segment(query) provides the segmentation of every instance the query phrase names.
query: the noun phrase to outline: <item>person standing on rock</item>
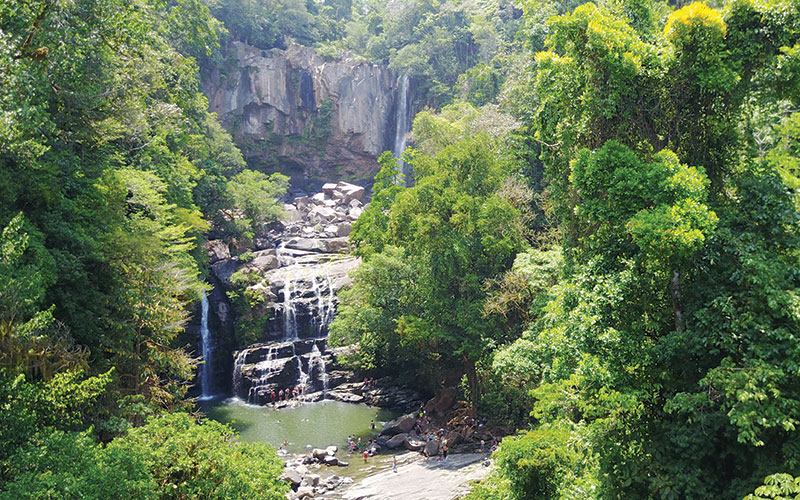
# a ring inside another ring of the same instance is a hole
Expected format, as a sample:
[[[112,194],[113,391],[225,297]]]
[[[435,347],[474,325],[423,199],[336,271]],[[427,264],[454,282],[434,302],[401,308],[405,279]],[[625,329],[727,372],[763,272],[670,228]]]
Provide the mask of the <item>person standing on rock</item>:
[[[365,465],[368,461],[369,453],[366,449],[363,454],[364,461]]]

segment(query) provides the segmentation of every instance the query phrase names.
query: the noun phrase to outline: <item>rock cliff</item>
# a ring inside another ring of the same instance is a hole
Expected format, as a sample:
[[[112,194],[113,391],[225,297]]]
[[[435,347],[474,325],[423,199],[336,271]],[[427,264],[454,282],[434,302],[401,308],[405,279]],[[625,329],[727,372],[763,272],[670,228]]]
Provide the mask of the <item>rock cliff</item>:
[[[323,180],[344,180],[361,184],[369,182],[377,171],[376,157],[392,147],[395,134],[396,92],[397,77],[383,65],[345,57],[330,61],[316,54],[313,49],[294,44],[285,50],[275,49],[265,51],[236,41],[232,47],[235,52],[236,68],[228,73],[218,68],[204,78],[203,86],[212,111],[216,112],[243,152],[251,168],[268,171],[281,171],[291,177],[293,186],[311,191],[319,188]]]

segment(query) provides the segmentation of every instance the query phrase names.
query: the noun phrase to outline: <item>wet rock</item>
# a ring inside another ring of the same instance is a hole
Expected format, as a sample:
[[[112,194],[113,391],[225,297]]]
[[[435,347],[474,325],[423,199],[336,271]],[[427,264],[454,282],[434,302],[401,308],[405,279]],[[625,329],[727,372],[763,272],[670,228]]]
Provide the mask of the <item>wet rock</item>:
[[[322,459],[322,463],[328,466],[334,466],[339,465],[339,460],[334,456],[325,455]]]
[[[329,456],[330,456],[325,449],[314,449],[311,451],[311,455],[314,459],[322,461]]]

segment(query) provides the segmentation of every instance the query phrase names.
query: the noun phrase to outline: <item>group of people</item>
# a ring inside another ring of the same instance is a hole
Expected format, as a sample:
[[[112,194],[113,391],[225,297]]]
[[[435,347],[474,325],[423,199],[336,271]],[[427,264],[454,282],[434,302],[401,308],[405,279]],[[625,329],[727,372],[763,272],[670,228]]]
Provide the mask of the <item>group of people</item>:
[[[274,403],[277,401],[286,401],[297,398],[299,396],[307,394],[307,387],[304,385],[300,385],[284,389],[280,389],[276,394],[276,390],[272,390],[270,396],[271,402]]]

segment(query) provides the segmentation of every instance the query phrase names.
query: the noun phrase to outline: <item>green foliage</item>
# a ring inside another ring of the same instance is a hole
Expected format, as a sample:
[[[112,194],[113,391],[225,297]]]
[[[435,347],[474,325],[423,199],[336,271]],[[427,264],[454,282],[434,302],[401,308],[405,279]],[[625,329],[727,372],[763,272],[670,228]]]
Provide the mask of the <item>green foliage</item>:
[[[236,434],[229,428],[213,421],[197,422],[184,412],[151,419],[145,426],[134,429],[105,446],[95,443],[88,433],[69,433],[45,428],[30,444],[15,455],[7,472],[10,479],[0,491],[0,499],[51,498],[111,498],[125,496],[147,499],[181,499],[186,498],[279,500],[284,497],[289,485],[277,479],[283,465],[271,447],[265,444],[246,444],[235,441]]]
[[[66,371],[54,375],[51,380],[34,382],[28,381],[23,374],[15,376],[3,370],[0,374],[0,410],[0,438],[5,445],[0,452],[0,464],[4,469],[9,465],[8,458],[17,448],[27,444],[37,432],[47,427],[63,430],[80,430],[93,423],[99,423],[103,411],[104,397],[113,381],[112,371],[91,378],[78,371]]]
[[[800,481],[788,474],[783,473],[779,473],[765,477],[763,485],[756,488],[755,492],[746,496],[743,500],[765,500],[769,499],[780,500],[796,500],[800,495]]]
[[[233,216],[236,226],[247,241],[264,229],[266,225],[278,219],[284,213],[282,206],[276,199],[285,193],[288,187],[288,177],[279,173],[268,175],[258,171],[246,169],[231,178],[226,187],[227,193],[233,203],[233,208],[241,212],[241,217]]]
[[[476,363],[502,334],[490,318],[483,318],[484,285],[510,268],[515,254],[524,246],[524,231],[518,209],[498,193],[508,175],[505,164],[497,160],[484,136],[478,136],[445,148],[435,158],[412,153],[408,158],[414,169],[417,184],[410,189],[390,185],[397,164],[387,156],[382,157],[383,167],[376,180],[374,200],[354,229],[353,240],[368,260],[363,265],[370,273],[357,278],[351,295],[344,295],[341,312],[330,329],[337,335],[347,339],[347,332],[369,333],[370,341],[361,340],[363,363],[380,371],[391,369],[401,356],[397,346],[418,351],[427,374],[455,369],[467,374],[472,396],[478,397]],[[371,282],[373,275],[386,277],[386,287],[379,287]],[[371,230],[367,238],[362,230],[365,226]],[[430,384],[438,379],[427,375]],[[378,329],[373,323],[374,319],[381,323]]]

